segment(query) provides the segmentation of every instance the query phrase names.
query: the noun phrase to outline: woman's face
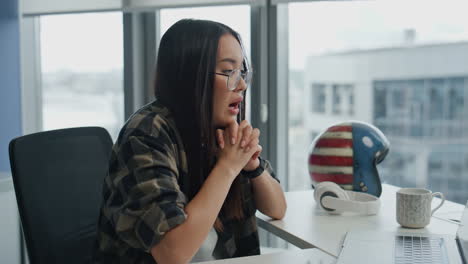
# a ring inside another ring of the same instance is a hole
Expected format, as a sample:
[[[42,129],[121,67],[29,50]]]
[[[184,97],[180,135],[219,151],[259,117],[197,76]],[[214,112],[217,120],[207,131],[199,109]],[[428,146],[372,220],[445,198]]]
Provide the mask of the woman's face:
[[[213,112],[213,122],[216,127],[225,127],[236,118],[240,111],[240,103],[243,99],[243,91],[247,88],[243,79],[240,80],[236,88],[232,91],[229,90],[227,86],[227,76],[215,74],[214,83]],[[220,38],[218,46],[215,72],[218,73],[229,74],[232,70],[239,69],[243,70],[243,64],[244,56],[240,45],[236,38],[230,34],[225,34]]]

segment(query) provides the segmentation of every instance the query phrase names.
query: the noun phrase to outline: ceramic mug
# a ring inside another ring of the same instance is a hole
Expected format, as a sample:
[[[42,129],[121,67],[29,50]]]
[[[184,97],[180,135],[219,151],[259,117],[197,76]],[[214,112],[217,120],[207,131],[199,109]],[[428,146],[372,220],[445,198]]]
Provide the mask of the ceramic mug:
[[[445,198],[443,194],[439,192],[432,193],[430,190],[419,188],[401,188],[396,194],[396,215],[397,221],[402,227],[415,228],[422,228],[426,226],[430,223],[430,219],[433,213],[442,206],[445,201]],[[432,199],[436,196],[439,196],[441,198],[441,202],[438,206],[431,210]]]

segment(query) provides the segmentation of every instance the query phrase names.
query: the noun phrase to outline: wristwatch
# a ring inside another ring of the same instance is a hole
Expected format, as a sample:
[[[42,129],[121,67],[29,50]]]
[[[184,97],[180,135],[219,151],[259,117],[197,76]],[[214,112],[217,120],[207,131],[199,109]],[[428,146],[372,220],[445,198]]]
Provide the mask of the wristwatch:
[[[267,163],[263,159],[259,157],[259,165],[255,170],[249,171],[242,170],[241,173],[241,174],[250,179],[251,179],[255,178],[259,176],[264,172],[265,168],[265,163]]]

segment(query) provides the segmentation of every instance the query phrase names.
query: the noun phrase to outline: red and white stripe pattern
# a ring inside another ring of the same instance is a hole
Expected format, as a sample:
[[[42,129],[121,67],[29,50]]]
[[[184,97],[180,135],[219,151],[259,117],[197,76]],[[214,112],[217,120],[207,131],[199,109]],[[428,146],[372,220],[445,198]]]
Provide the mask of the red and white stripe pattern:
[[[353,176],[353,152],[352,127],[350,123],[344,123],[339,125],[333,126],[328,129],[320,137],[316,142],[313,150],[309,157],[309,172],[314,185],[320,182],[327,181],[331,181],[340,185],[343,189],[352,190]]]

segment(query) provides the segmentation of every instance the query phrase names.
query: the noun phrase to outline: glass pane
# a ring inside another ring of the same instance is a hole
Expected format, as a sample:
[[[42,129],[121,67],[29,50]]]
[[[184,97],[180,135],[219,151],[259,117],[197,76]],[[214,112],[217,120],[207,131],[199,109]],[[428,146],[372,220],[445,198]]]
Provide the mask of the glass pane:
[[[42,83],[43,117],[43,129],[46,130],[79,126],[98,126],[106,128],[115,140],[124,120],[123,75],[123,25],[121,13],[87,13],[85,14],[74,14],[42,16],[40,20],[40,31]]]
[[[232,28],[240,34],[247,56],[250,62],[250,46],[251,41],[250,34],[250,6],[246,5],[235,5],[231,6],[213,6],[207,7],[185,8],[180,8],[162,9],[160,13],[161,17],[160,21],[161,25],[161,36],[166,32],[168,28],[178,21],[186,18],[210,20],[222,23]],[[248,89],[245,100],[246,100],[246,119],[250,121],[250,89]],[[253,78],[255,78],[255,68],[254,73]]]
[[[466,66],[468,50],[468,20],[464,12],[466,5],[464,1],[332,1],[328,2],[289,3],[289,84],[289,182],[290,190],[303,190],[312,187],[308,171],[308,149],[315,136],[333,124],[348,120],[359,120],[377,125],[389,140],[391,145],[389,154],[383,162],[377,166],[382,182],[408,187],[427,187],[444,193],[450,200],[465,203],[468,198],[468,193],[463,192],[468,184],[468,107],[465,103],[468,95],[468,71]],[[421,10],[416,16],[414,10]]]
[[[326,100],[325,90],[326,88],[324,84],[319,84],[313,83],[312,86],[312,95],[311,101],[312,111],[315,112],[320,113],[324,113],[325,111],[325,98]]]

